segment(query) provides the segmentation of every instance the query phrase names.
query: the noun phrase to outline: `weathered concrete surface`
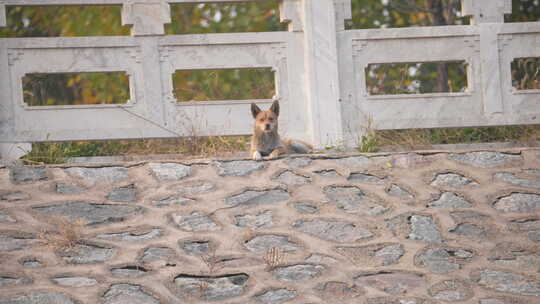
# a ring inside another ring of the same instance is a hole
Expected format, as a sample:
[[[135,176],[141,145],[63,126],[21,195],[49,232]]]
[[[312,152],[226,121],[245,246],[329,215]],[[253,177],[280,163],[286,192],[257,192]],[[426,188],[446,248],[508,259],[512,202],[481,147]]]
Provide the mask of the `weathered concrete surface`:
[[[540,303],[540,149],[531,148],[481,153],[443,152],[334,156],[315,155],[261,162],[238,160],[175,160],[127,163],[0,168],[0,303],[231,303],[294,303],[431,304],[442,303],[491,304]],[[84,222],[74,227],[55,227],[55,218],[61,216]],[[61,234],[76,241],[67,247],[61,247]],[[79,233],[69,234],[76,227]]]

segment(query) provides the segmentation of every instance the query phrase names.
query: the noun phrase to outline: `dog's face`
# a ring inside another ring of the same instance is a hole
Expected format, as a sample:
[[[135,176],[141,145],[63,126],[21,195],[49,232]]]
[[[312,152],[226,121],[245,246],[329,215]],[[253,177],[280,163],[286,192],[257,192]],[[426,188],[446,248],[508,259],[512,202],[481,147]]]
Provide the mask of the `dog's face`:
[[[279,105],[278,101],[274,101],[274,102],[268,111],[261,111],[257,105],[253,103],[251,105],[251,110],[253,117],[255,120],[255,128],[260,131],[264,133],[270,133],[277,129],[278,125]]]

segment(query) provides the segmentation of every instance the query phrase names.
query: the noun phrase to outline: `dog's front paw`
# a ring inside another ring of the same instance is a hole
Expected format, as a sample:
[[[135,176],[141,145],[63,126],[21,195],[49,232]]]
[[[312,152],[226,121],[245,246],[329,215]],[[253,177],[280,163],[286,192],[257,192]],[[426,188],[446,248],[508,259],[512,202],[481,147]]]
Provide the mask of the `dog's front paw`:
[[[260,152],[259,151],[255,151],[252,156],[252,159],[257,161],[262,160],[262,156]]]
[[[276,150],[272,152],[268,157],[268,159],[273,160],[278,158],[279,156],[279,151],[276,151]]]

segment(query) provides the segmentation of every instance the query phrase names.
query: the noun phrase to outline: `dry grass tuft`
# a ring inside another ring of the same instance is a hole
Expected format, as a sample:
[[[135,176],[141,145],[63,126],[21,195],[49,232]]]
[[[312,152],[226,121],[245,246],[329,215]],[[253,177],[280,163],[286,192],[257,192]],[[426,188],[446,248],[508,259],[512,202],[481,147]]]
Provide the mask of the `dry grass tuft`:
[[[212,249],[208,254],[200,256],[201,259],[206,266],[207,266],[209,274],[212,275],[216,272],[224,268],[224,266],[220,261],[219,257],[216,254],[216,250]]]
[[[116,140],[104,141],[92,141],[53,142],[33,143],[31,151],[22,159],[29,163],[37,163],[41,164],[46,163],[65,163],[68,158],[75,157],[110,156],[135,155],[178,154],[188,157],[200,157],[223,156],[240,152],[245,152],[249,148],[250,136],[223,136],[211,137],[190,136],[181,138],[165,139]]]
[[[47,246],[59,251],[70,250],[74,248],[83,238],[83,230],[87,222],[81,219],[72,220],[68,217],[62,216],[56,216],[50,217],[46,220],[47,227],[43,228],[38,235],[38,238]]]
[[[276,247],[271,247],[273,248],[268,249],[263,257],[268,269],[270,270],[274,269],[279,266],[284,264],[285,260],[285,254],[280,248]]]
[[[428,148],[433,145],[456,144],[492,143],[513,142],[526,143],[540,141],[540,125],[525,125],[523,126],[478,127],[472,128],[454,128],[432,129],[416,129],[375,131],[371,129],[366,129],[366,135],[360,140],[359,151],[364,152],[377,152],[383,147],[400,147],[400,150],[410,150]]]

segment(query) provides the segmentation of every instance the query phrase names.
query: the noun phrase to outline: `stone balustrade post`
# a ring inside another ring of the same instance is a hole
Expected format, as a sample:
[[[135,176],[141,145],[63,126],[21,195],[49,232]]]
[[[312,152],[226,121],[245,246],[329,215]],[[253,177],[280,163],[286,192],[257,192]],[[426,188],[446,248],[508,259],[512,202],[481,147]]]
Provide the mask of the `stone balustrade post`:
[[[304,24],[301,5],[302,0],[283,0],[279,3],[280,17],[280,21],[288,24],[288,28],[289,32],[300,32],[304,31]]]
[[[481,68],[482,97],[484,108],[484,116],[502,115],[504,112],[504,105],[502,93],[500,57],[499,50],[500,50],[498,37],[504,22],[504,14],[509,14],[512,10],[512,5],[511,0],[462,0],[462,14],[465,16],[472,16],[471,24],[479,27]]]
[[[341,107],[341,98],[337,32],[344,30],[344,19],[351,18],[350,0],[303,0],[303,13],[305,25],[305,40],[306,87],[308,99],[308,113],[311,123],[311,131],[314,145],[318,147],[334,146],[343,144],[343,129]]]
[[[5,27],[7,26],[7,22],[6,9],[5,5],[0,3],[0,27]]]
[[[146,113],[143,115],[146,120],[151,121],[160,125],[164,128],[167,128],[167,118],[166,103],[162,87],[162,79],[159,40],[154,37],[165,35],[164,25],[171,22],[170,4],[164,0],[126,0],[123,5],[122,12],[122,25],[132,25],[131,35],[135,37],[138,43],[138,49],[135,51],[140,54],[144,82],[135,84],[142,87],[143,97],[147,106]]]

